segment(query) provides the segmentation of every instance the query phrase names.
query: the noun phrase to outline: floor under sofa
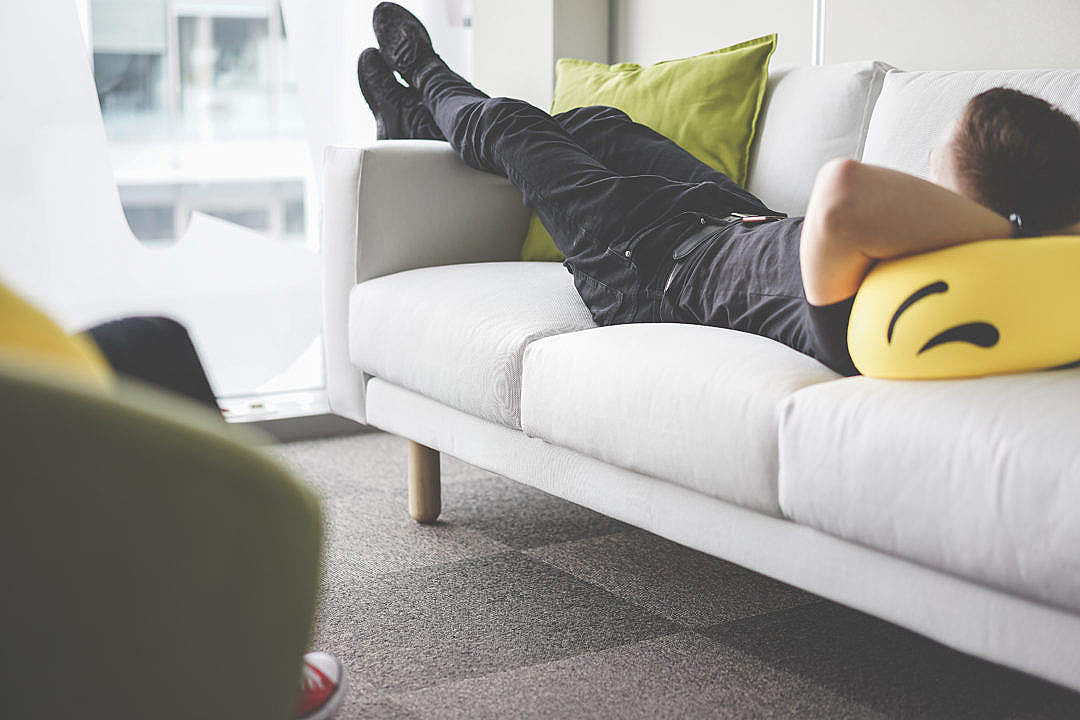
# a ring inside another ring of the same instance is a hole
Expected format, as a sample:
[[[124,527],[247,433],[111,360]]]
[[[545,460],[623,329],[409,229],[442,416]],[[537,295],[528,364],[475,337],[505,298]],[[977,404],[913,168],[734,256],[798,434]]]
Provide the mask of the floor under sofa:
[[[965,655],[908,631],[681,545],[443,455],[443,514],[435,526],[418,525],[405,513],[405,439],[374,432],[350,437],[282,445],[272,451],[323,494],[328,548],[312,646],[338,654],[348,668],[350,687],[340,718],[471,718],[844,717],[1039,718],[1080,717],[1080,694]]]

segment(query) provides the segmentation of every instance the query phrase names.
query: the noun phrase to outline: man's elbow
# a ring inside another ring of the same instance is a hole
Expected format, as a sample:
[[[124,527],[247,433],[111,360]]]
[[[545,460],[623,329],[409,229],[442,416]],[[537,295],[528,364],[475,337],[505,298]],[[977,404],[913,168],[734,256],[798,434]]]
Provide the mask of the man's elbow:
[[[821,169],[816,177],[805,221],[814,227],[817,232],[833,241],[857,238],[859,233],[860,215],[863,205],[860,201],[861,194],[866,191],[866,166],[849,158],[839,158],[828,161]]]

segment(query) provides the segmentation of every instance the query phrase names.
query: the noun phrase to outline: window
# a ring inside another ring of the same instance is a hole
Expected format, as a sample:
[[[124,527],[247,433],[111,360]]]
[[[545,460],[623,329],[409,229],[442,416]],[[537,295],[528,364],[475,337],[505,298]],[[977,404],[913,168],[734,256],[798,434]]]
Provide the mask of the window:
[[[123,212],[138,244],[120,274],[129,311],[171,314],[189,326],[221,403],[234,416],[257,407],[256,417],[275,406],[290,415],[325,409],[317,209],[311,148],[339,139],[338,129],[347,124],[352,142],[373,138],[374,122],[360,98],[351,68],[339,78],[319,64],[330,58],[341,68],[355,62],[356,52],[374,42],[368,25],[342,22],[369,16],[377,0],[298,0],[288,9],[317,31],[297,38],[328,37],[331,50],[305,48],[300,56],[313,88],[325,97],[333,119],[307,138],[280,0],[77,0],[91,52],[93,74]],[[426,21],[444,56],[468,75],[470,4],[465,0],[406,0]],[[115,313],[117,292],[102,288],[100,304]]]
[[[287,56],[287,39],[279,0],[88,0],[94,77],[124,214],[135,237],[149,248],[167,248],[188,243],[203,250],[205,264],[240,263],[229,275],[248,281],[254,296],[232,301],[218,319],[208,311],[190,322],[216,391],[230,410],[242,409],[244,399],[269,393],[288,393],[293,403],[297,392],[318,391],[323,383],[318,303],[317,238],[308,200],[314,193],[310,155],[305,139],[296,83]],[[240,317],[231,309],[247,305],[254,314],[282,285],[274,279],[295,262],[306,286],[288,290],[304,296],[291,317]],[[221,289],[195,275],[185,278],[178,309],[221,302]],[[257,344],[236,341],[225,325],[259,323],[268,325],[267,336],[289,334],[287,341]],[[236,252],[215,253],[215,243],[251,242],[251,230],[265,238],[264,250],[238,258]],[[192,226],[196,212],[223,222]],[[187,235],[190,228],[200,233],[213,232],[214,242]]]
[[[305,186],[304,182],[287,182],[187,183],[175,185],[140,183],[122,185],[120,194],[122,205],[130,227],[140,241],[151,244],[168,244],[183,236],[194,212],[200,212],[293,244],[305,245],[307,238],[305,203]]]
[[[204,0],[196,3],[177,0],[90,0],[94,71],[100,101],[110,138],[123,141],[140,138],[179,140],[267,137],[301,137],[303,128],[295,82],[287,56],[286,35],[278,0]]]
[[[170,240],[175,235],[175,209],[172,205],[149,203],[138,201],[129,201],[124,204],[125,217],[136,238],[146,243],[151,243]]]

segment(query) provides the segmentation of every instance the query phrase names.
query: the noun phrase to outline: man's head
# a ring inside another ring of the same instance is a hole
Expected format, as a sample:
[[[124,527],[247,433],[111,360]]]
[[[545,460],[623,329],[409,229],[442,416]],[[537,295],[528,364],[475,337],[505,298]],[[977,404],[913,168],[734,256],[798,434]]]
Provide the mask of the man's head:
[[[1080,125],[1070,116],[1041,99],[1008,88],[992,88],[972,98],[961,115],[943,136],[931,155],[931,180],[976,201],[1005,216],[1016,213],[1022,217],[1026,227],[1040,232],[1060,229],[1080,221]]]

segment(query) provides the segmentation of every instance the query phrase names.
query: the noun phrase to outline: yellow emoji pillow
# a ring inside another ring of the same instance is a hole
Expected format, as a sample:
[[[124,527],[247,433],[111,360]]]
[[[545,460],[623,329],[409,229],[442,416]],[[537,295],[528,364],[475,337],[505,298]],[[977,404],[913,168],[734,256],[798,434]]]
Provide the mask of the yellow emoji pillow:
[[[866,376],[899,379],[952,378],[1048,369],[1080,364],[1080,236],[1049,236],[1023,239],[987,240],[880,263],[871,270],[856,296],[849,323],[848,346],[855,365]]]

